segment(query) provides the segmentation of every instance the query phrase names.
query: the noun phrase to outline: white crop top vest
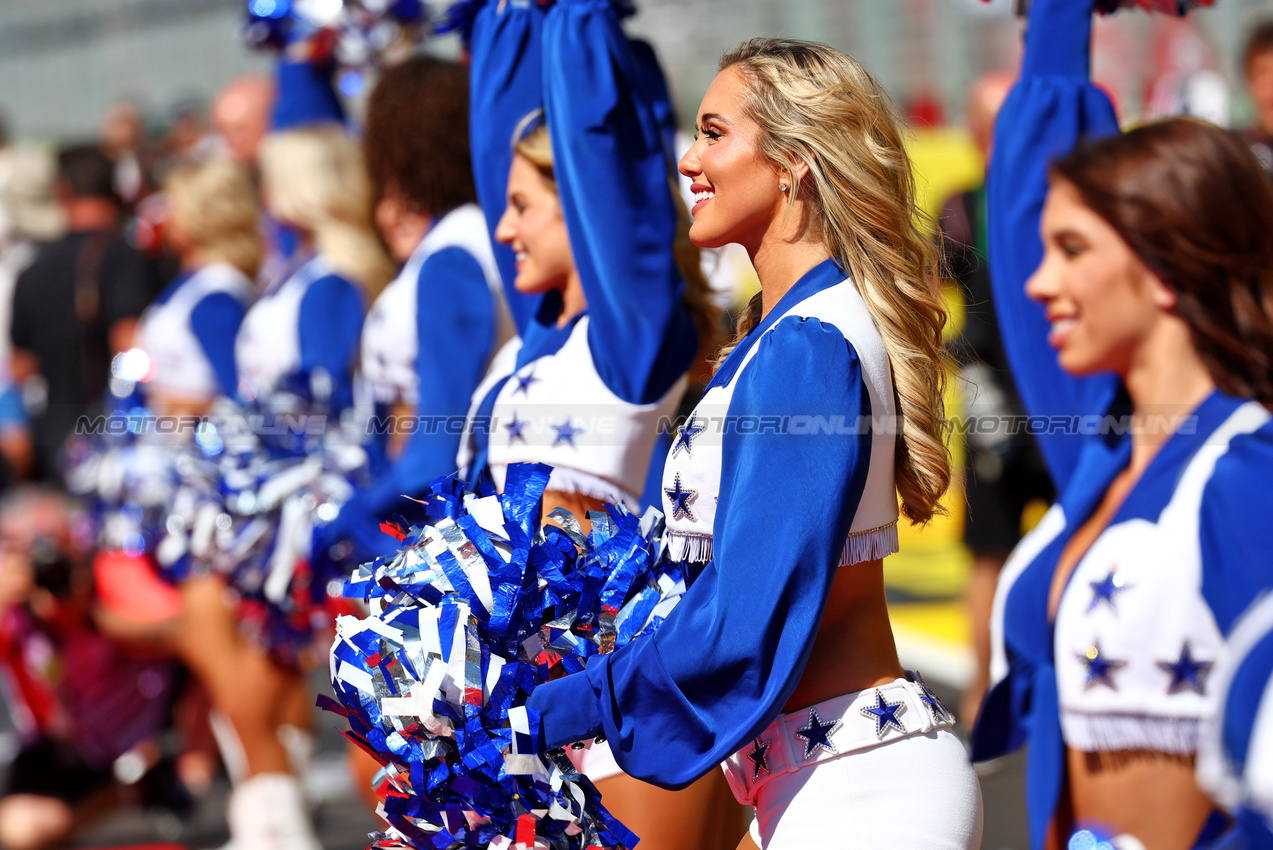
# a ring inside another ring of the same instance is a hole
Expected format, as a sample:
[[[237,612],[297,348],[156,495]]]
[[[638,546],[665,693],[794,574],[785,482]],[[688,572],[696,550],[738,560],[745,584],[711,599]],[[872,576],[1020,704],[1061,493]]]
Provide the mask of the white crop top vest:
[[[390,404],[399,400],[418,405],[417,359],[419,352],[417,305],[420,271],[427,259],[442,250],[453,247],[462,248],[477,261],[483,272],[495,309],[494,343],[487,357],[487,362],[514,333],[511,317],[504,301],[501,281],[490,243],[485,216],[476,205],[466,204],[446,214],[430,229],[397,276],[379,296],[366,317],[361,344],[362,378],[374,401]]]
[[[898,551],[897,523],[899,511],[894,478],[895,406],[890,362],[879,333],[859,292],[851,281],[846,279],[795,304],[764,333],[771,331],[789,317],[814,318],[839,329],[856,353],[870,400],[872,427],[869,466],[866,483],[841,558],[841,567],[886,556]],[[665,466],[663,480],[664,491],[696,491],[687,515],[665,510],[670,558],[701,563],[711,560],[714,523],[721,479],[723,440],[731,401],[740,376],[749,368],[759,347],[759,340],[746,353],[742,363],[727,385],[710,387],[674,441]],[[704,438],[695,443],[695,432]]]
[[[1186,755],[1196,751],[1200,724],[1213,717],[1218,707],[1215,689],[1208,686],[1207,674],[1227,656],[1226,642],[1202,593],[1203,566],[1200,542],[1200,516],[1203,493],[1217,464],[1235,437],[1256,431],[1268,421],[1271,414],[1254,400],[1239,407],[1205,441],[1186,464],[1170,499],[1155,523],[1138,517],[1107,527],[1080,560],[1067,583],[1057,609],[1053,644],[1063,738],[1068,746],[1083,751],[1143,749]],[[994,624],[1002,624],[1002,605],[1014,580],[1067,525],[1060,505],[1055,505],[1005,564],[995,604]],[[1002,679],[1008,671],[1001,630],[993,640],[992,681]]]
[[[513,463],[544,463],[554,468],[548,489],[585,495],[611,503],[624,502],[634,509],[643,490],[660,423],[670,422],[686,389],[687,378],[682,375],[659,401],[641,406],[623,401],[607,387],[594,364],[587,336],[589,320],[586,315],[576,323],[563,347],[514,371],[521,344],[520,338],[511,339],[498,353],[474,395],[467,422],[470,433],[481,402],[499,381],[510,375],[497,396],[489,429],[488,466],[497,489],[503,490],[506,466]],[[473,458],[472,436],[462,441],[458,459],[459,468],[466,471]]]
[[[236,340],[235,357],[240,383],[240,393],[246,398],[255,398],[272,391],[280,379],[296,371],[301,363],[299,328],[300,303],[311,284],[333,272],[322,256],[315,256],[287,278],[278,288],[263,294],[246,314]]]
[[[148,386],[149,391],[171,399],[199,401],[213,398],[221,392],[216,374],[191,326],[191,314],[202,299],[211,294],[224,292],[245,303],[250,297],[252,284],[243,273],[229,264],[217,262],[200,268],[181,284],[165,302],[151,305],[143,314],[138,332],[139,347],[148,355],[155,368],[155,373]],[[227,392],[234,392],[236,388],[225,388]]]

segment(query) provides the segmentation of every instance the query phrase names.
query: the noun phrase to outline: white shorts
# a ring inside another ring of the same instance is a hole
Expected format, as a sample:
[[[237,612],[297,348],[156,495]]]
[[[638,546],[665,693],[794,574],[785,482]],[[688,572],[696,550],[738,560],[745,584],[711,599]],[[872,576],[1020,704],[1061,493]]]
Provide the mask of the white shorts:
[[[953,718],[923,686],[899,678],[894,683],[846,695],[776,719],[765,731],[722,765],[738,801],[756,808],[750,836],[761,850],[789,850],[813,847],[834,847],[846,850],[875,850],[884,846],[896,850],[974,850],[981,845],[982,805],[979,784],[963,745],[951,730]]]

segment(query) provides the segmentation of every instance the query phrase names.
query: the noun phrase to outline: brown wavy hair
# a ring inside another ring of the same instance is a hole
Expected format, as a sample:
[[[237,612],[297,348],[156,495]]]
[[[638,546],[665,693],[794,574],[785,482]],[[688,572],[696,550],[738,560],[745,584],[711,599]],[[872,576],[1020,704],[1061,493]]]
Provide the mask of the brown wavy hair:
[[[790,39],[756,38],[738,45],[723,55],[718,68],[739,70],[749,85],[743,110],[761,129],[760,153],[788,173],[788,214],[797,196],[806,202],[826,249],[850,276],[864,299],[888,353],[901,427],[895,443],[895,481],[904,515],[914,523],[923,523],[944,511],[939,502],[951,482],[951,457],[944,441],[948,428],[943,399],[947,366],[942,334],[947,318],[939,286],[938,258],[933,237],[937,229],[918,206],[912,165],[905,148],[903,125],[885,89],[854,59],[827,45]],[[740,322],[739,339],[759,321],[762,303],[758,293]],[[809,164],[803,180],[796,170],[797,161]]]
[[[1231,395],[1252,398],[1273,410],[1273,189],[1247,145],[1231,132],[1195,119],[1177,118],[1148,125],[1080,147],[1053,165],[1050,178],[1073,184],[1085,205],[1113,227],[1138,258],[1177,295],[1176,314],[1187,323],[1194,345],[1219,390]]]
[[[470,155],[469,128],[469,72],[460,63],[418,55],[384,71],[368,100],[363,143],[364,154],[373,190],[373,204],[379,202],[389,192],[396,192],[413,212],[437,216],[464,204],[477,202]]]

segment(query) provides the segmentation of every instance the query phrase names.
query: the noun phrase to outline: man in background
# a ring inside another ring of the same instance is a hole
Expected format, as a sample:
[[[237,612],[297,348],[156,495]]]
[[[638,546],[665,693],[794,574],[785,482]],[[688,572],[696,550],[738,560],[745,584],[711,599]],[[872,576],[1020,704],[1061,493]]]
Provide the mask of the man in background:
[[[1257,25],[1250,33],[1243,56],[1243,69],[1246,85],[1256,111],[1256,121],[1253,127],[1244,132],[1243,136],[1259,160],[1266,173],[1273,177],[1273,19]]]

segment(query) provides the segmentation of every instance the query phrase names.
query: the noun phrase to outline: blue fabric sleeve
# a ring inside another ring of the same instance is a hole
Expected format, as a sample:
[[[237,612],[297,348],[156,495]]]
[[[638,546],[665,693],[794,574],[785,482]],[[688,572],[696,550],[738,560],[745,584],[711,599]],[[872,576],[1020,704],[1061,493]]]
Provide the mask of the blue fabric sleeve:
[[[1023,286],[1040,264],[1043,248],[1039,230],[1043,205],[1048,191],[1048,171],[1052,163],[1084,139],[1118,133],[1117,119],[1108,97],[1088,80],[1092,0],[1036,0],[1031,8],[1021,75],[998,116],[987,182],[989,258],[996,314],[1011,369],[1026,411],[1032,416],[1074,416],[1105,412],[1116,390],[1118,381],[1111,374],[1078,379],[1062,371],[1047,340],[1049,326],[1042,305],[1027,298]],[[1040,433],[1035,436],[1058,491],[1063,490],[1081,450],[1081,436]]]
[[[676,235],[676,215],[662,128],[653,104],[642,95],[651,87],[641,74],[612,4],[589,0],[560,0],[547,12],[543,40],[545,109],[553,147],[555,176],[575,262],[588,305],[590,350],[600,375],[610,390],[626,402],[644,404],[659,400],[688,369],[697,350],[697,335],[681,296],[684,284],[671,249]]]
[[[397,541],[378,532],[379,522],[404,508],[402,496],[420,497],[436,478],[454,472],[465,419],[472,395],[482,377],[494,341],[495,309],[482,267],[467,251],[454,246],[431,255],[420,269],[417,297],[418,383],[418,429],[408,437],[401,454],[374,482],[345,505],[331,533],[333,542],[345,533],[357,544],[366,539],[354,525],[364,525],[375,543],[399,548]],[[367,558],[386,553],[378,550],[366,552]]]
[[[727,427],[723,449],[723,471],[714,531],[714,557],[657,631],[610,654],[592,657],[584,671],[538,687],[527,704],[541,712],[545,746],[559,746],[604,731],[619,765],[632,776],[666,787],[682,787],[714,768],[776,718],[797,684],[814,641],[849,529],[866,481],[871,436],[798,436]],[[786,318],[758,343],[753,363],[739,375],[728,418],[811,413],[842,415],[852,422],[871,413],[856,354],[839,331],[814,319]]]
[[[352,368],[355,360],[364,312],[363,295],[356,285],[339,275],[329,274],[311,283],[302,298],[299,310],[298,332],[302,373],[309,374],[318,369],[326,370],[332,381],[332,406],[339,411],[352,403]]]
[[[343,124],[345,116],[343,107],[335,91],[333,80],[336,69],[335,62],[318,63],[280,59],[276,70],[277,90],[271,121],[271,131],[285,131],[314,124],[331,122]]]
[[[222,394],[232,398],[236,396],[238,389],[237,367],[235,361],[235,339],[246,312],[246,305],[228,292],[214,292],[201,299],[191,312],[190,319],[191,328],[215,373]]]
[[[542,32],[544,13],[539,3],[487,3],[477,14],[472,32],[470,90],[470,143],[477,194],[492,236],[507,205],[507,186],[513,153],[513,135],[521,119],[543,106],[542,87]],[[517,291],[513,284],[516,275],[514,254],[511,246],[499,244],[492,238],[492,246],[503,284],[506,299],[519,336],[525,337],[528,324],[537,311],[543,296],[528,296]]]

